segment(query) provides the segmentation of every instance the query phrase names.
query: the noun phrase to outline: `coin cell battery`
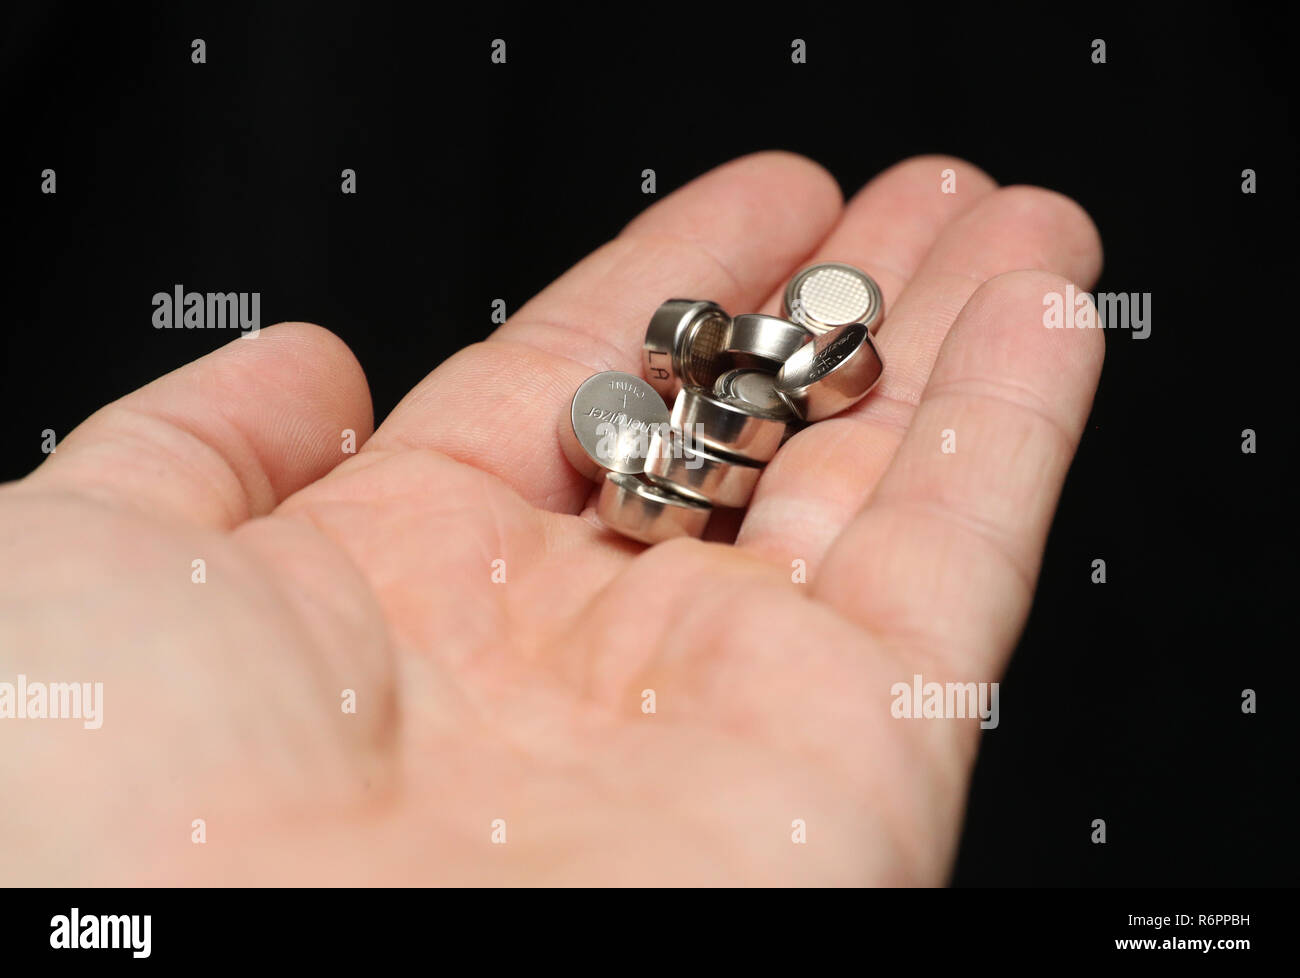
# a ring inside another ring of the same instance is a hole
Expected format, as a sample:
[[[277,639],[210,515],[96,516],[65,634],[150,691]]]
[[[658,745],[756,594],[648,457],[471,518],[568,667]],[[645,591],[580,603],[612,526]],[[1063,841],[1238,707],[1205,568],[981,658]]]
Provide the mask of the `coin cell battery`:
[[[721,353],[731,321],[721,306],[709,301],[684,299],[669,299],[661,305],[651,319],[643,346],[643,366],[646,378],[666,401],[671,401],[684,384],[709,389],[724,366]]]
[[[788,360],[776,376],[775,389],[801,420],[815,422],[839,413],[865,397],[878,381],[884,369],[883,361],[872,340],[866,324],[852,324],[817,336],[813,342],[803,347]]]
[[[580,385],[572,401],[568,418],[562,419],[559,428],[560,440],[564,453],[574,467],[588,478],[598,478],[603,470],[627,474],[643,473],[651,438],[657,429],[667,427],[670,416],[667,406],[658,392],[641,378],[620,371],[607,371],[593,375]]]
[[[877,328],[883,316],[884,307],[882,294],[877,283],[863,271],[845,263],[824,262],[799,271],[789,283],[784,294],[783,313],[789,320],[803,325],[815,333],[823,333],[841,326],[860,323],[872,331]]]
[[[597,502],[596,514],[605,526],[640,542],[651,544],[678,537],[700,537],[712,511],[708,504],[676,493],[628,474],[609,471],[605,477]]]
[[[791,421],[795,419],[788,404],[775,388],[776,375],[763,370],[737,368],[724,372],[715,383],[713,393],[724,400],[739,403],[758,414],[784,417]]]
[[[783,439],[790,412],[765,412],[731,394],[709,394],[687,386],[677,395],[671,415],[671,427],[686,435],[692,448],[697,446],[707,452],[754,463],[766,463],[775,455]]]
[[[803,326],[777,317],[760,314],[743,314],[733,318],[725,340],[723,356],[734,367],[758,369],[776,373],[787,359],[797,350],[812,339],[813,334]]]
[[[645,474],[649,480],[684,495],[694,497],[716,506],[743,507],[748,504],[762,471],[761,466],[723,458],[708,452],[696,445],[692,447],[680,432],[670,430],[656,434],[652,440]]]

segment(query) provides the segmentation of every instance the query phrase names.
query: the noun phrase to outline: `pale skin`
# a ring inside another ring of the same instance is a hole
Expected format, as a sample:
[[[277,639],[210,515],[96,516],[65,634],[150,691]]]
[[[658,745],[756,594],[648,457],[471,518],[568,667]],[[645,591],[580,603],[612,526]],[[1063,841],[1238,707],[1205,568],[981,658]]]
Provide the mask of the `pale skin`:
[[[0,488],[0,681],[103,682],[103,727],[90,731],[74,720],[0,720],[0,881],[9,884],[943,884],[950,874],[980,731],[975,721],[894,719],[894,682],[997,681],[1024,624],[1058,495],[1089,411],[1104,355],[1101,331],[1044,328],[1044,295],[1093,286],[1102,261],[1099,234],[1078,205],[1046,189],[1003,188],[962,160],[924,156],[891,167],[844,203],[832,177],[806,158],[767,152],[728,163],[663,199],[512,316],[489,340],[464,349],[425,377],[375,432],[363,369],[337,337],[318,326],[282,323],[219,350],[96,412],[26,479]],[[711,298],[732,312],[779,312],[780,289],[797,268],[818,258],[851,262],[880,282],[888,316],[877,338],[888,367],[879,388],[849,412],[796,434],[767,469],[745,518],[716,518],[710,542],[681,540],[647,548],[601,529],[592,515],[592,486],[564,460],[555,429],[577,384],[600,369],[639,371],[639,344],[651,311],[667,297]]]

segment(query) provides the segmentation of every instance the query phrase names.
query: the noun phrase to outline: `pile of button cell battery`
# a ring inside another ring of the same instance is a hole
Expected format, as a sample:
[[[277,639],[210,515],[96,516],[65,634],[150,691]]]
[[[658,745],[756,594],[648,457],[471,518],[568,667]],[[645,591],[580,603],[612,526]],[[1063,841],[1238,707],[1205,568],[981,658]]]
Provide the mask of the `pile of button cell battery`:
[[[804,424],[832,416],[865,397],[881,377],[884,363],[870,336],[883,318],[883,299],[875,281],[849,264],[826,262],[803,269],[787,284],[782,317],[754,314],[730,316],[714,302],[673,298],[663,303],[651,318],[643,348],[645,379],[618,371],[599,372],[580,385],[560,426],[561,443],[570,462],[587,477],[602,479],[596,512],[603,525],[645,544],[703,533],[713,507],[746,507],[762,472],[789,434]]]

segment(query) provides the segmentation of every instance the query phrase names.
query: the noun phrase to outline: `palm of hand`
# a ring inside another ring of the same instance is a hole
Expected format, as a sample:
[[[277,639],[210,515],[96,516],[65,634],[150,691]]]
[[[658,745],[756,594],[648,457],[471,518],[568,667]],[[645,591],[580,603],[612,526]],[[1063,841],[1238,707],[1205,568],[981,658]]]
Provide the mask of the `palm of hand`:
[[[801,226],[771,201],[830,194],[823,174],[796,158],[768,154],[729,164],[663,202],[515,316],[492,340],[461,352],[415,390],[355,457],[338,458],[339,432],[370,429],[364,380],[340,343],[314,327],[279,327],[221,350],[96,415],[1,503],[12,608],[5,644],[21,668],[57,679],[103,679],[107,719],[93,735],[76,725],[5,725],[4,782],[14,796],[40,800],[4,827],[18,861],[39,881],[408,882],[942,882],[952,858],[977,731],[973,722],[894,720],[889,707],[895,681],[995,679],[1025,616],[1045,532],[1095,384],[1101,354],[1090,334],[1062,336],[1024,325],[1062,274],[1086,284],[1100,262],[1094,231],[1076,207],[1044,191],[999,191],[963,163],[968,199],[926,203],[924,180],[952,161],[912,160],[882,175],[841,215],[837,202],[801,211]],[[765,474],[736,546],[682,539],[647,550],[599,529],[583,506],[590,487],[568,469],[554,441],[555,416],[575,384],[597,368],[635,369],[637,317],[597,305],[626,295],[723,297],[728,308],[757,307],[815,247],[864,266],[881,280],[893,311],[882,336],[888,367],[883,391],[846,415],[796,435]],[[55,871],[39,837],[95,840]],[[866,233],[894,209],[928,213],[883,242]],[[968,449],[941,455],[938,432],[956,428]],[[710,226],[710,241],[683,236]]]

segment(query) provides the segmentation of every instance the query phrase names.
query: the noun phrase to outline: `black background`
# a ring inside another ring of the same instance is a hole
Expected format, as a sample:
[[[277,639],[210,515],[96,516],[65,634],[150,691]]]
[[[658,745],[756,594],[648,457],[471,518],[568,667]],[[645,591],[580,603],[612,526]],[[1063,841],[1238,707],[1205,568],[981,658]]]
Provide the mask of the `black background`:
[[[230,340],[229,332],[153,329],[151,296],[181,282],[187,290],[261,292],[261,321],[314,320],[342,335],[365,367],[380,420],[412,385],[454,350],[489,333],[492,299],[512,310],[647,206],[640,171],[654,168],[660,197],[725,159],[767,147],[803,152],[828,166],[848,195],[884,166],[918,152],[950,152],[974,161],[1002,183],[1038,183],[1076,197],[1101,227],[1107,262],[1098,290],[1152,293],[1152,335],[1144,341],[1112,330],[1098,401],[1057,515],[1030,624],[1001,690],[1002,726],[984,736],[955,884],[1293,884],[1297,869],[1291,615],[1295,530],[1284,504],[1282,473],[1295,448],[1293,302],[1296,150],[1287,95],[1295,64],[1281,12],[1238,14],[1187,4],[1160,14],[1070,7],[946,11],[929,3],[886,8],[738,7],[724,15],[640,5],[517,16],[374,4],[95,8],[49,3],[7,8],[2,50],[5,136],[0,172],[8,235],[0,477],[17,478],[39,463],[42,429],[64,434],[96,407]],[[342,168],[357,170],[358,194],[340,194]],[[1258,691],[1259,714],[1241,714],[1242,689]],[[1107,820],[1108,844],[1090,843],[1091,819]],[[492,39],[507,40],[508,64],[489,62]],[[57,195],[40,194],[42,169],[57,170]],[[807,40],[808,64],[791,64],[790,41]],[[1093,559],[1107,560],[1108,584],[1090,583]],[[191,64],[191,39],[207,41],[207,64]],[[1242,169],[1257,170],[1259,193],[1242,194]],[[1258,454],[1241,453],[1241,430],[1258,432]],[[1106,40],[1108,63],[1091,63],[1092,39]]]
[[[13,908],[0,921],[7,965],[30,964],[32,973],[92,967],[96,974],[152,968],[173,972],[187,963],[246,969],[251,960],[336,973],[374,970],[376,964],[408,964],[414,956],[440,962],[451,948],[470,954],[489,946],[492,962],[536,967],[540,956],[563,962],[620,954],[653,940],[656,951],[711,971],[788,961],[792,969],[884,947],[895,956],[934,968],[952,963],[955,970],[996,953],[998,963],[1040,967],[1046,962],[1152,965],[1156,959],[1183,972],[1195,961],[1212,961],[1220,973],[1276,960],[1289,949],[1290,893],[1280,890],[1233,891],[1169,888],[1152,890],[1005,891],[993,902],[975,890],[867,890],[800,893],[798,926],[791,926],[791,903],[784,893],[727,892],[728,905],[761,940],[720,937],[715,892],[671,891],[672,915],[665,915],[663,890],[634,893],[547,893],[544,913],[532,893],[341,890],[46,890],[0,894]],[[51,949],[52,917],[68,915],[72,906],[83,914],[151,915],[151,955],[137,960],[128,949]],[[1121,940],[1247,941],[1248,947],[1183,950],[1116,948]],[[555,923],[559,916],[582,927],[581,953]],[[490,929],[508,911],[510,941]],[[1132,916],[1171,918],[1158,926],[1132,921]],[[1239,916],[1237,922],[1200,923],[1201,917]],[[1176,914],[1190,916],[1192,924],[1179,927]],[[941,920],[942,940],[934,940]]]
[[[784,893],[727,892],[727,903],[762,940],[720,937],[715,892],[671,891],[672,913],[665,922],[663,890],[634,893],[547,893],[544,913],[532,893],[371,890],[46,890],[0,894],[13,908],[0,921],[6,964],[30,964],[34,973],[92,967],[96,974],[154,968],[172,972],[189,963],[246,969],[251,960],[338,973],[424,958],[440,962],[451,948],[470,954],[489,946],[492,962],[535,967],[541,956],[564,962],[620,954],[653,940],[657,952],[713,970],[787,962],[794,968],[880,948],[933,968],[953,964],[955,970],[996,953],[999,963],[1041,967],[1046,962],[1153,965],[1156,959],[1183,972],[1195,961],[1213,962],[1219,974],[1277,960],[1289,950],[1290,893],[1282,890],[1233,891],[1167,888],[1152,890],[1009,890],[990,902],[980,892],[922,889],[801,892],[799,925],[791,927],[791,904]],[[135,960],[128,949],[51,949],[52,917],[68,916],[71,906],[83,914],[151,915],[151,957]],[[1246,941],[1249,947],[1178,950],[1116,948],[1121,940]],[[581,953],[555,923],[559,916],[582,927]],[[510,941],[490,928],[508,911]],[[1171,918],[1159,927],[1132,921],[1132,916]],[[1250,918],[1201,924],[1201,915]],[[1193,923],[1179,927],[1175,914],[1186,914]],[[941,920],[942,940],[934,940]]]

